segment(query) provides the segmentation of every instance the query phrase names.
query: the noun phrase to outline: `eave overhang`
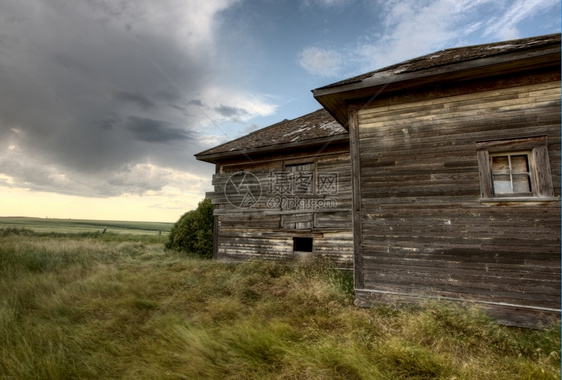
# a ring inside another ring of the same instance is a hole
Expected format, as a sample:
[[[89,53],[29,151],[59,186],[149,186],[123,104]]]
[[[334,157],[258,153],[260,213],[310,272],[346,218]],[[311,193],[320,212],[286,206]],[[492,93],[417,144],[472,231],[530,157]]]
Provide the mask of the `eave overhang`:
[[[344,128],[348,129],[348,105],[360,101],[371,103],[380,95],[408,90],[412,90],[437,84],[441,85],[508,74],[519,72],[536,70],[556,66],[560,67],[560,43],[536,49],[532,49],[454,63],[411,72],[401,72],[397,69],[377,72],[368,78],[340,85],[335,84],[312,90],[313,96]]]
[[[194,155],[197,160],[215,164],[220,161],[230,160],[240,158],[245,158],[251,161],[255,158],[266,155],[273,152],[280,153],[298,150],[316,148],[321,152],[325,148],[331,145],[346,143],[349,141],[347,134],[341,134],[332,136],[296,142],[276,144],[254,148],[246,149],[210,154],[204,154],[204,152]]]

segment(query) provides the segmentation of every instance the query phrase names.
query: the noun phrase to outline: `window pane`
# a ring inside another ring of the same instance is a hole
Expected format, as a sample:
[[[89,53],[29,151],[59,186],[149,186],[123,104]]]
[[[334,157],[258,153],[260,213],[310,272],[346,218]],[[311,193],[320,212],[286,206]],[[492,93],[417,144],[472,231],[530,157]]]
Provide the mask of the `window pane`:
[[[514,155],[516,156],[511,156],[511,158],[512,172],[517,173],[528,173],[529,171],[528,160],[528,156],[526,155]]]
[[[513,176],[513,192],[516,193],[531,193],[530,179],[528,175],[526,174],[516,174],[514,175]]]
[[[519,138],[490,141],[476,141],[478,166],[480,181],[480,193],[483,200],[492,200],[497,197],[505,201],[512,197],[519,197],[524,201],[534,198],[547,201],[551,200],[555,195],[551,170],[546,136],[531,136]]]
[[[492,172],[495,173],[509,173],[509,161],[508,156],[495,156],[493,157],[492,158]]]
[[[504,194],[511,193],[513,192],[511,186],[511,180],[509,175],[494,175],[493,178],[494,188],[494,192],[497,194]]]

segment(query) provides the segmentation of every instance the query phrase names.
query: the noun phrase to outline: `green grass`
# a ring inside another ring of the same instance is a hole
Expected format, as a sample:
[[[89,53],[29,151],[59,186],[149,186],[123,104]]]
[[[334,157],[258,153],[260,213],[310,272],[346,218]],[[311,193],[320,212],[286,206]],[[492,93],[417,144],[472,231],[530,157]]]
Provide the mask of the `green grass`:
[[[0,217],[0,229],[15,228],[23,228],[32,230],[39,233],[60,233],[64,234],[87,233],[102,233],[105,228],[106,232],[132,234],[138,235],[139,234],[168,234],[174,223],[154,222],[116,221],[90,220],[68,219],[38,218],[22,217]]]
[[[560,379],[560,330],[557,325],[547,330],[528,330],[496,325],[478,310],[433,302],[418,308],[400,308],[390,305],[365,309],[354,306],[350,275],[333,270],[325,263],[312,263],[292,266],[256,261],[236,265],[200,259],[165,250],[161,241],[139,235],[79,234],[42,234],[17,229],[0,232],[0,378],[13,379],[404,379]]]

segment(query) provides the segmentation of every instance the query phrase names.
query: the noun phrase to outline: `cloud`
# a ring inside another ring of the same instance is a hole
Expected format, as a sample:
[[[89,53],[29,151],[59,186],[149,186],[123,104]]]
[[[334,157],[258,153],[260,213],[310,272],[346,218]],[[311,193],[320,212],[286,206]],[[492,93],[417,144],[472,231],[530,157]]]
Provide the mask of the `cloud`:
[[[465,45],[468,37],[475,34],[481,38],[496,40],[514,39],[521,36],[518,26],[522,21],[532,18],[539,12],[551,8],[559,7],[556,0],[541,0],[533,1],[519,0],[514,2],[508,1],[482,0],[434,0],[430,1],[396,1],[384,2],[386,28],[388,32],[378,36],[376,43],[363,45],[360,52],[365,58],[374,60],[379,66],[383,66],[428,53],[434,50],[456,46]],[[502,17],[488,17],[499,13]],[[487,20],[485,22],[473,20]]]
[[[521,35],[525,23],[560,9],[555,0],[520,1],[492,0],[388,0],[362,3],[360,8],[343,8],[350,0],[302,0],[297,10],[299,16],[307,16],[281,28],[276,22],[295,16],[295,8],[282,1],[273,11],[270,3],[262,6],[239,0],[78,0],[70,2],[62,0],[2,0],[0,7],[0,182],[13,187],[93,197],[105,197],[131,193],[147,196],[172,188],[200,189],[210,185],[211,165],[194,161],[193,154],[256,128],[254,117],[272,121],[280,103],[288,103],[309,83],[326,83],[295,74],[288,65],[278,66],[281,58],[292,57],[306,72],[319,77],[342,77],[368,71],[441,48],[462,45],[474,35],[488,40]],[[359,28],[363,35],[334,50],[338,40],[352,32],[344,30],[317,44],[313,42],[316,35],[328,36],[338,21],[359,11],[369,12],[369,28]],[[242,82],[247,85],[257,82],[272,93],[286,93],[280,97],[239,88]],[[299,35],[299,39],[290,39],[291,32]],[[289,81],[272,76],[291,76]],[[258,35],[249,42],[243,38]],[[299,110],[307,111],[303,101]]]
[[[121,193],[141,195],[147,193],[153,193],[161,190],[170,183],[170,179],[173,175],[174,171],[166,168],[162,168],[151,164],[141,163],[124,165],[117,171],[113,171],[106,181],[106,185],[119,189]]]
[[[229,84],[228,77],[222,75],[226,64],[217,48],[216,32],[220,26],[218,14],[239,1],[235,0],[206,1],[202,0],[122,1],[86,0],[79,1],[5,0],[0,5],[0,18],[3,24],[0,36],[0,174],[15,187],[91,197],[117,196],[124,193],[147,194],[169,186],[181,176],[181,187],[188,187],[191,180],[201,188],[201,177],[210,186],[210,165],[194,161],[193,154],[207,148],[213,133],[221,134],[209,119],[217,123],[226,120],[242,122],[255,116],[274,113],[275,105],[260,95],[244,93]]]
[[[177,142],[179,141],[193,139],[194,135],[193,132],[173,127],[168,122],[149,118],[145,118],[133,116],[130,116],[127,125],[127,129],[133,133],[136,140],[152,143],[154,142],[161,143]]]
[[[246,110],[242,108],[231,106],[223,105],[219,105],[221,106],[215,107],[215,111],[220,115],[228,119],[235,120],[240,120],[241,118],[248,117],[250,113]]]
[[[278,107],[264,95],[259,95],[238,90],[225,86],[207,86],[201,96],[206,101],[200,105],[205,112],[209,111],[208,115],[214,122],[229,121],[244,122],[256,116],[268,116],[273,114]]]
[[[386,66],[407,59],[422,55],[441,48],[449,47],[457,41],[461,40],[469,33],[471,28],[465,29],[466,21],[477,6],[481,6],[490,1],[456,0],[438,0],[434,1],[392,1],[381,3],[384,12],[382,16],[385,32],[379,35],[374,35],[358,47],[357,52],[361,60],[370,65],[370,69]]]
[[[232,138],[229,138],[223,134],[219,135],[215,134],[209,134],[205,135],[202,135],[199,140],[201,143],[202,148],[201,151],[202,151],[209,148],[217,146],[224,143],[228,142]]]
[[[156,105],[151,99],[138,93],[133,93],[126,91],[118,91],[114,94],[114,98],[121,101],[131,103],[136,105],[142,110],[146,111],[150,109],[155,107]]]
[[[343,6],[341,5],[349,4],[349,0],[305,0],[303,5],[311,7],[314,6],[326,7]]]
[[[343,60],[340,54],[333,50],[324,49],[313,47],[303,49],[299,56],[299,64],[307,71],[312,74],[326,77],[337,76],[340,70]]]
[[[73,196],[106,198],[120,196],[124,194],[144,196],[167,195],[172,196],[174,192],[170,189],[176,189],[175,195],[180,195],[194,190],[201,191],[209,184],[209,177],[205,174],[200,175],[195,173],[182,172],[170,167],[161,166],[150,162],[136,163],[126,163],[114,168],[101,168],[96,176],[92,176],[87,173],[74,171],[71,167],[44,163],[33,158],[26,157],[25,153],[16,147],[0,155],[0,165],[7,174],[0,174],[0,185],[43,192],[53,192]]]
[[[517,25],[524,20],[535,16],[540,12],[552,8],[558,7],[558,14],[560,5],[559,0],[538,0],[534,1],[522,0],[512,2],[510,6],[501,17],[495,17],[487,23],[487,27],[484,34],[496,36],[503,40],[515,39],[520,37],[520,32]]]
[[[306,48],[298,56],[300,65],[311,74],[321,76],[332,76],[353,70],[350,75],[354,75],[376,69],[435,51],[440,49],[466,45],[467,41],[475,37],[489,41],[520,38],[520,25],[548,9],[560,13],[560,6],[557,0],[538,0],[534,1],[518,0],[514,2],[491,0],[380,0],[375,3],[378,13],[378,18],[373,24],[373,28],[355,41],[351,41],[341,49],[342,55],[334,51],[315,47]],[[500,17],[490,17],[499,13]]]

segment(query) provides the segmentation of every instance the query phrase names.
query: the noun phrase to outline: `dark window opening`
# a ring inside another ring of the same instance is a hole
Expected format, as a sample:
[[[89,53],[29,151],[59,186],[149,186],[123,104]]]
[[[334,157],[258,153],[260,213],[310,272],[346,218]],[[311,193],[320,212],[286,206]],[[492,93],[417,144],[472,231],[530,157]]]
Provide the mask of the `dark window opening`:
[[[313,238],[309,237],[293,237],[293,251],[304,252],[312,252],[313,250]]]

